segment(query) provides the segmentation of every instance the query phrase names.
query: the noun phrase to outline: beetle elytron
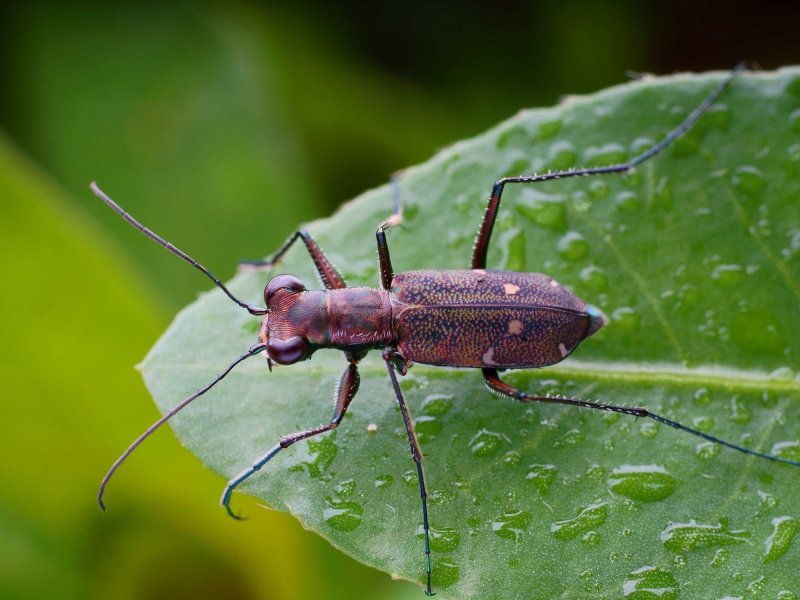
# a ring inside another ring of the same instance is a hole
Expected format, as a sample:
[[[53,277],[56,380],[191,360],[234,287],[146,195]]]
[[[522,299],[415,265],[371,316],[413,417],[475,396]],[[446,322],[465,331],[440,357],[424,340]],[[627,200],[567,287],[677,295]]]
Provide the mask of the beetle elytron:
[[[800,466],[797,462],[760,453],[716,438],[641,408],[620,407],[571,398],[530,395],[502,381],[498,372],[505,369],[536,368],[555,364],[567,357],[585,339],[604,326],[605,316],[546,275],[486,269],[487,251],[505,184],[532,183],[569,177],[627,172],[658,153],[688,130],[744,66],[740,64],[683,123],[653,147],[627,163],[540,175],[502,178],[495,183],[474,248],[470,270],[393,272],[385,231],[401,220],[402,212],[395,184],[395,214],[377,229],[381,289],[349,288],[305,229],[295,232],[270,259],[244,263],[249,266],[269,267],[275,264],[298,239],[305,243],[326,290],[309,290],[293,275],[277,275],[264,287],[265,308],[248,304],[235,297],[223,283],[193,259],[137,222],[92,183],[92,190],[128,222],[209,277],[233,301],[253,315],[265,316],[258,334],[259,341],[227,367],[216,379],[169,411],[138,438],[113,465],[101,483],[98,500],[102,509],[105,486],[116,469],[145,438],[188,404],[206,392],[246,358],[265,351],[270,369],[273,363],[288,365],[310,358],[320,348],[343,351],[348,363],[336,389],[334,415],[329,424],[286,436],[248,468],[226,484],[220,503],[232,517],[230,502],[232,491],[282,450],[299,441],[333,429],[340,424],[359,387],[358,363],[371,350],[381,350],[404,421],[413,459],[416,465],[423,512],[426,594],[432,595],[427,495],[420,447],[396,375],[405,375],[411,363],[481,369],[487,387],[499,394],[524,402],[560,403],[648,418],[751,455]]]

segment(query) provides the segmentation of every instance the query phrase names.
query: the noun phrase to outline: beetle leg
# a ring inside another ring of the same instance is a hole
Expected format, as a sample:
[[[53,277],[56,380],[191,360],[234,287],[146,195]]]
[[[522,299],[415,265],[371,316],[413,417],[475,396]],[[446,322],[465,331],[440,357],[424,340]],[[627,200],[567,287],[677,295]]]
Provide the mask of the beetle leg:
[[[426,591],[426,596],[432,596],[431,585],[431,571],[428,512],[427,507],[427,492],[422,465],[423,455],[415,432],[410,414],[398,383],[394,368],[396,351],[387,348],[382,354],[387,367],[407,431],[412,458],[416,464],[423,512],[423,524],[425,543],[427,586]]]
[[[657,154],[667,146],[687,132],[697,120],[713,103],[719,95],[746,66],[745,63],[740,63],[720,82],[703,102],[677,127],[658,143],[628,162],[607,166],[549,173],[541,175],[510,177],[505,177],[495,182],[477,239],[474,247],[471,268],[476,269],[485,269],[489,242],[496,219],[501,197],[505,184],[512,183],[533,183],[570,177],[596,175],[614,173],[622,174],[630,170],[637,165]]]
[[[334,414],[330,424],[304,431],[297,432],[283,437],[280,442],[273,447],[265,454],[253,463],[251,467],[243,471],[228,482],[221,496],[220,503],[227,511],[230,516],[240,520],[240,517],[234,514],[229,505],[232,493],[236,487],[258,471],[270,460],[282,450],[301,440],[306,439],[336,428],[341,422],[351,402],[358,391],[360,380],[357,368],[357,361],[352,359],[343,373],[336,388],[335,397]]]
[[[632,415],[638,417],[646,417],[650,416],[648,409],[644,408],[633,408],[609,405],[576,399],[561,397],[530,395],[502,381],[499,376],[497,369],[483,368],[482,372],[486,384],[489,389],[501,395],[524,402],[540,402],[565,404]]]
[[[626,414],[638,417],[647,417],[676,429],[683,431],[743,453],[778,462],[800,467],[800,462],[770,455],[739,446],[686,426],[678,422],[654,413],[643,407],[629,408],[592,402],[571,398],[530,395],[502,381],[496,369],[482,369],[484,379],[489,389],[501,395],[524,402],[530,402],[534,401],[563,404]]]
[[[394,275],[387,243],[386,239],[385,230],[391,227],[391,223],[387,220],[379,226],[376,232],[381,281],[382,286],[384,290],[390,290]]]
[[[303,241],[310,255],[323,284],[328,289],[341,289],[346,287],[344,280],[306,230],[302,229],[293,233],[272,256],[264,260],[243,260],[239,262],[239,270],[259,270],[271,267],[278,262],[299,237]]]

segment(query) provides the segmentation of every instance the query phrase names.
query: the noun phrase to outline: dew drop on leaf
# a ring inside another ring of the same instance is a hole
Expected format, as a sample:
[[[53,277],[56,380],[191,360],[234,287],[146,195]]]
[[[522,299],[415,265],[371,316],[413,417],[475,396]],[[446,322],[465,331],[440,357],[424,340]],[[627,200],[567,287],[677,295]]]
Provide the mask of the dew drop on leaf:
[[[624,465],[613,470],[608,480],[609,489],[614,493],[622,495],[632,499],[647,503],[662,501],[672,495],[677,488],[678,480],[663,467],[655,465]]]
[[[772,519],[773,531],[765,542],[765,553],[762,559],[764,563],[776,560],[785,554],[788,550],[792,540],[798,528],[798,520],[791,516],[783,516]]]
[[[749,197],[755,196],[763,190],[766,185],[766,180],[762,172],[756,167],[748,165],[744,165],[736,168],[732,177],[732,183],[736,190],[744,194]]]
[[[546,464],[532,464],[528,469],[526,476],[526,480],[537,488],[541,494],[547,494],[558,473],[558,469],[554,465]]]
[[[589,247],[583,235],[574,231],[570,231],[565,234],[558,242],[556,250],[559,255],[565,260],[569,262],[577,262],[587,257],[589,253]]]
[[[530,513],[521,510],[519,511],[506,512],[496,518],[492,522],[492,531],[501,538],[513,540],[518,542],[522,534],[528,527],[532,521],[532,517]]]
[[[602,525],[607,519],[607,503],[598,503],[582,508],[576,516],[569,519],[561,520],[555,522],[551,524],[551,531],[556,539],[563,541],[568,541],[577,537]]]
[[[469,441],[469,446],[474,456],[487,457],[494,455],[500,447],[502,443],[502,438],[501,434],[482,429]]]
[[[661,534],[661,539],[665,547],[670,551],[677,552],[693,550],[704,547],[716,547],[733,545],[748,542],[751,534],[745,530],[730,530],[725,523],[721,522],[717,525],[698,524],[694,518],[687,523],[671,523]]]

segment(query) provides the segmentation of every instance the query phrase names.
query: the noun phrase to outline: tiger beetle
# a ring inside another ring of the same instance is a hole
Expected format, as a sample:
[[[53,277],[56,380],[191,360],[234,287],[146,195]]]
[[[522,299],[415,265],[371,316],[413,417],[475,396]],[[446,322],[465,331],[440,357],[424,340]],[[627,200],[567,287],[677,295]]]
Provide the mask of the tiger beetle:
[[[210,389],[246,358],[265,352],[270,371],[274,363],[288,365],[310,359],[315,351],[326,348],[342,351],[348,363],[335,390],[335,409],[330,424],[284,436],[265,454],[226,484],[220,502],[231,517],[240,518],[230,509],[231,492],[278,454],[297,442],[337,428],[359,388],[358,364],[370,350],[380,350],[403,418],[417,474],[422,505],[427,596],[432,596],[427,492],[422,465],[423,457],[411,417],[396,376],[405,375],[412,362],[438,366],[481,369],[485,383],[492,392],[523,402],[558,403],[648,418],[744,453],[800,467],[798,462],[762,453],[718,439],[640,407],[622,407],[568,397],[531,395],[502,381],[498,372],[508,369],[537,368],[556,364],[571,354],[580,343],[606,325],[606,316],[546,275],[486,269],[487,252],[504,187],[508,184],[533,183],[564,178],[629,172],[687,132],[745,66],[740,63],[681,124],[658,143],[627,163],[537,175],[500,178],[495,184],[474,246],[470,270],[411,271],[394,274],[385,231],[403,220],[397,181],[393,179],[394,213],[376,231],[381,289],[350,288],[306,230],[297,230],[271,257],[263,261],[242,261],[243,268],[269,268],[276,264],[298,239],[304,243],[326,290],[310,290],[295,276],[283,273],[269,280],[264,291],[265,308],[243,302],[201,264],[136,221],[92,182],[91,189],[126,221],[209,277],[230,299],[251,314],[265,316],[258,333],[259,342],[235,360],[210,383],[178,404],[135,440],[109,470],[101,484],[97,500],[104,511],[103,490],[114,472],[136,447],[167,420]]]

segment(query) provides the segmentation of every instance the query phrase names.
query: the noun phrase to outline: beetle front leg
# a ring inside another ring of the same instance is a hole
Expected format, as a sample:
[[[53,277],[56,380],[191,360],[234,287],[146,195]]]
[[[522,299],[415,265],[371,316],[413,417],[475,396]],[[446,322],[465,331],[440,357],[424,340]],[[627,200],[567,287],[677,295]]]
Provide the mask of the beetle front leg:
[[[422,466],[423,456],[410,414],[397,380],[394,365],[399,355],[393,349],[386,349],[382,354],[387,367],[407,431],[412,458],[416,464],[423,514],[423,524],[425,544],[427,585],[425,595],[430,596],[434,595],[431,590],[431,571],[428,512],[427,505],[427,493]]]
[[[243,260],[239,262],[239,270],[259,270],[269,268],[275,265],[291,247],[297,239],[302,239],[313,261],[320,278],[327,289],[342,289],[346,287],[344,280],[306,230],[302,229],[293,233],[272,256],[264,260]]]
[[[360,382],[360,378],[357,368],[357,360],[352,359],[342,375],[336,389],[335,398],[334,415],[329,425],[294,433],[283,437],[282,440],[256,461],[250,468],[246,469],[228,482],[221,496],[220,503],[226,510],[230,516],[240,520],[240,517],[234,514],[229,506],[232,493],[234,489],[259,470],[282,450],[301,440],[306,439],[336,428],[341,422],[351,402],[357,393]]]

